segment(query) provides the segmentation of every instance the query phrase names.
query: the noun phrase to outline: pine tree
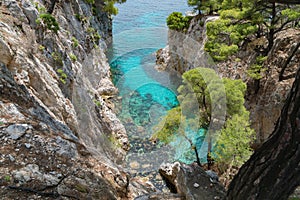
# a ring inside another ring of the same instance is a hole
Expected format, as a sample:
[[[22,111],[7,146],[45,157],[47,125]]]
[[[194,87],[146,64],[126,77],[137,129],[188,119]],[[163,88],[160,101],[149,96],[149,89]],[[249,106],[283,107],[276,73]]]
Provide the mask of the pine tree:
[[[259,56],[266,56],[273,46],[276,38],[276,34],[289,28],[295,26],[299,23],[300,15],[300,6],[296,5],[280,4],[271,1],[247,0],[222,0],[222,6],[219,12],[220,15],[220,19],[213,22],[209,22],[207,25],[207,30],[208,40],[205,46],[206,51],[208,51],[215,60],[225,60],[231,55],[237,52],[242,45],[247,43],[244,41],[252,41],[258,39],[267,38],[267,46],[262,45],[255,48]]]
[[[200,165],[199,151],[203,141],[203,131],[199,130],[205,130],[208,146],[207,152],[208,152],[207,158],[210,157],[213,146],[213,141],[216,131],[221,131],[215,126],[210,126],[217,121],[221,122],[228,119],[224,128],[221,132],[222,137],[217,138],[217,147],[219,154],[214,158],[231,157],[225,161],[228,162],[234,160],[232,151],[225,151],[221,150],[221,146],[226,146],[231,137],[238,135],[245,135],[245,137],[252,138],[254,132],[250,128],[242,129],[235,128],[232,124],[242,124],[249,126],[249,115],[244,106],[244,94],[246,90],[246,85],[240,80],[231,80],[226,78],[222,79],[217,75],[213,69],[205,68],[197,68],[183,73],[183,83],[178,89],[179,94],[178,99],[180,103],[180,107],[175,108],[169,111],[164,119],[157,127],[157,131],[153,137],[157,138],[166,143],[170,143],[177,137],[183,137],[190,144],[190,148],[185,151],[193,151],[197,161]],[[240,158],[247,158],[250,142],[237,149],[240,151],[238,161],[246,161]],[[225,134],[231,132],[237,131],[235,135]],[[183,155],[189,155],[192,153],[182,152]],[[239,139],[243,142],[243,137]]]

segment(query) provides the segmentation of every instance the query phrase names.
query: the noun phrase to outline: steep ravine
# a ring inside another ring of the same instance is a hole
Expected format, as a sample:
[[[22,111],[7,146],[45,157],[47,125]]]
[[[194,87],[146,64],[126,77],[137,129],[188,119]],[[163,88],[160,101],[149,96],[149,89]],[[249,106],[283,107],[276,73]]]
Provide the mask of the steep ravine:
[[[6,199],[132,199],[136,196],[151,192],[151,186],[144,181],[130,178],[120,166],[129,148],[128,138],[124,127],[114,113],[111,99],[115,97],[117,90],[112,83],[110,77],[110,69],[105,55],[106,41],[110,41],[111,31],[111,17],[106,13],[102,11],[103,2],[99,1],[95,5],[91,5],[82,0],[57,1],[52,15],[58,23],[59,29],[57,33],[45,25],[41,19],[41,15],[50,5],[51,1],[9,0],[2,0],[0,4],[0,140],[0,198]]]

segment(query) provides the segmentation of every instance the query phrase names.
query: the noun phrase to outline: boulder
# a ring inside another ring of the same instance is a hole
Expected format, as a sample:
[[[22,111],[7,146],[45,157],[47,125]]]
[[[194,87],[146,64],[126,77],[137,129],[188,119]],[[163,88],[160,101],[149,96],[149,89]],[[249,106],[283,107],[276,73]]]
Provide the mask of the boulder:
[[[168,163],[166,164],[162,164],[159,170],[161,174],[171,186],[171,191],[172,190],[182,196],[187,200],[210,200],[223,199],[225,196],[225,190],[223,186],[217,181],[216,174],[211,171],[205,172],[202,168],[195,164],[188,165],[177,162],[172,164]]]

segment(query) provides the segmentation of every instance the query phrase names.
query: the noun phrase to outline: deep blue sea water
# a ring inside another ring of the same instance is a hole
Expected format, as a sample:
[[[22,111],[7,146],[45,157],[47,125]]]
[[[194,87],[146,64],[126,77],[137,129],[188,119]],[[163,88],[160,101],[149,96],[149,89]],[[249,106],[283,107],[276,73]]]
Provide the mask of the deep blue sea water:
[[[128,167],[134,172],[142,172],[156,170],[162,162],[172,161],[176,159],[182,160],[181,148],[185,152],[191,145],[183,139],[179,139],[173,142],[172,146],[153,146],[149,140],[153,131],[153,126],[157,125],[166,111],[178,105],[176,94],[176,87],[170,79],[170,75],[165,72],[158,72],[155,68],[155,52],[160,48],[167,46],[167,30],[166,20],[167,16],[175,11],[184,13],[191,10],[187,5],[186,0],[153,0],[149,1],[137,0],[127,0],[127,2],[117,6],[119,10],[119,14],[113,18],[113,43],[109,60],[113,77],[113,82],[118,88],[122,100],[118,105],[121,109],[119,116],[125,126],[129,136],[132,147],[128,155],[127,160]],[[191,158],[187,156],[187,162],[192,161],[196,158]],[[176,145],[181,147],[173,149]]]

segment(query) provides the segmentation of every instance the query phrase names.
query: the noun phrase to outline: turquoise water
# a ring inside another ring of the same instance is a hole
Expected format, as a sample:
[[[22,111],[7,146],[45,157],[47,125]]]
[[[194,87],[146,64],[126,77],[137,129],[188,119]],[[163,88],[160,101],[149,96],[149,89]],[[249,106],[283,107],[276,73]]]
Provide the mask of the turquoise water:
[[[119,14],[113,18],[113,37],[112,54],[109,59],[113,76],[113,81],[120,91],[120,96],[123,98],[121,103],[122,109],[120,117],[123,121],[134,123],[138,126],[146,127],[147,136],[151,135],[151,127],[156,124],[160,117],[164,115],[166,111],[178,105],[176,94],[176,87],[171,81],[168,73],[158,72],[154,69],[155,63],[155,52],[160,48],[167,46],[167,34],[168,30],[166,24],[166,19],[168,15],[175,11],[184,13],[190,9],[187,5],[185,0],[168,0],[162,1],[154,0],[150,1],[134,0],[127,0],[126,3],[117,5],[119,10]]]
[[[154,144],[149,140],[153,132],[153,127],[159,123],[168,110],[178,105],[176,89],[181,80],[173,77],[177,76],[173,74],[171,79],[169,73],[155,71],[155,52],[160,48],[167,46],[167,32],[166,19],[168,15],[175,11],[184,12],[191,10],[186,4],[186,0],[166,0],[162,1],[154,0],[149,1],[135,0],[128,0],[125,4],[118,5],[119,13],[113,20],[113,42],[111,54],[109,57],[114,84],[118,87],[119,93],[122,98],[121,102],[117,103],[120,110],[119,117],[125,126],[131,143],[131,149],[128,154],[127,159],[127,164],[132,173],[143,173],[152,171],[157,169],[161,163],[170,161],[179,160],[189,163],[196,160],[195,156],[188,141],[183,137],[177,137],[176,141],[167,146]],[[196,134],[187,130],[187,136],[193,139],[193,143],[206,148],[203,144],[204,133],[200,131]],[[207,155],[203,153],[203,158]]]

